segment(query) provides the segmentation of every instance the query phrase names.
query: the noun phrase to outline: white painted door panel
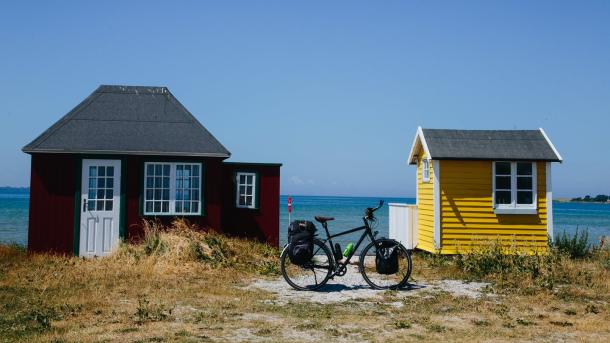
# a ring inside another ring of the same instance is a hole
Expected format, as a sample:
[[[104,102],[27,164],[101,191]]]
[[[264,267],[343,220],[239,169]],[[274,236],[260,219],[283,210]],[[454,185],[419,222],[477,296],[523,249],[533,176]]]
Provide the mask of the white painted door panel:
[[[82,179],[80,212],[81,210],[79,255],[87,257],[102,256],[108,255],[118,246],[119,238],[120,198],[121,160],[102,160],[84,159],[82,165]]]

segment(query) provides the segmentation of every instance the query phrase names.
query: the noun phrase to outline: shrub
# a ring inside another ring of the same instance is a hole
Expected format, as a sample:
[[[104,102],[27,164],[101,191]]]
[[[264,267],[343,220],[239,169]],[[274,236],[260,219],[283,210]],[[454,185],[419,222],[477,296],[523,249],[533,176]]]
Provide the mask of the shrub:
[[[588,230],[581,231],[577,228],[575,233],[572,237],[564,230],[561,235],[557,235],[551,245],[561,251],[569,254],[571,258],[582,258],[590,256],[591,252],[591,245],[588,241],[589,237]]]

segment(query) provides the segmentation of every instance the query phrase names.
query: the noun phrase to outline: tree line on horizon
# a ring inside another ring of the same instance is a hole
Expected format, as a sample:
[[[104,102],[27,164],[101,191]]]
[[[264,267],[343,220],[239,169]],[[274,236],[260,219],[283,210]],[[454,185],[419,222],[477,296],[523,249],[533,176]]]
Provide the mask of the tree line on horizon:
[[[601,195],[601,194],[594,197],[592,197],[589,195],[587,195],[583,197],[572,198],[571,201],[578,202],[600,202],[607,203],[610,198],[610,196],[606,195]]]

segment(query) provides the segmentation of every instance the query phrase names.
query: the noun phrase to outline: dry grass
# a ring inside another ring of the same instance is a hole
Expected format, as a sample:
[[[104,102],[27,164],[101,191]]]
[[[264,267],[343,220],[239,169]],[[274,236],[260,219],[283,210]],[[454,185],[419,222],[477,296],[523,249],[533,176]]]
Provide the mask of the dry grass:
[[[193,230],[186,222],[178,221],[168,230],[151,223],[145,239],[140,245],[124,245],[110,258],[92,259],[27,254],[19,248],[0,245],[0,340],[44,342],[116,341],[127,342],[181,341],[364,341],[409,340],[449,338],[454,341],[490,340],[607,341],[610,337],[610,329],[607,324],[610,317],[610,257],[605,249],[586,259],[572,260],[561,254],[503,259],[490,251],[459,258],[418,254],[414,256],[414,278],[427,280],[448,278],[479,279],[493,282],[492,296],[476,299],[454,297],[445,293],[429,293],[422,296],[409,296],[407,292],[386,292],[382,302],[351,301],[341,304],[302,303],[285,305],[275,302],[272,294],[244,287],[254,278],[277,278],[279,250],[261,244]],[[394,306],[398,301],[403,307]]]

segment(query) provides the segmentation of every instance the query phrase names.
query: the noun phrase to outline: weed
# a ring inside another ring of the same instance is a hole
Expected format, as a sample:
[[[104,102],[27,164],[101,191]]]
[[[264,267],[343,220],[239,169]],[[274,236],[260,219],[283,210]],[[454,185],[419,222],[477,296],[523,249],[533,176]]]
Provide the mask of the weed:
[[[482,319],[473,319],[472,322],[474,325],[479,326],[489,326],[491,324],[488,320]]]
[[[516,323],[517,323],[523,326],[527,326],[536,325],[536,323],[525,318],[524,318],[521,317],[516,319]]]
[[[573,323],[566,321],[550,321],[550,324],[557,326],[566,327],[570,327],[574,325]]]
[[[591,255],[591,245],[588,241],[589,237],[588,230],[580,231],[577,226],[575,234],[571,236],[564,230],[561,235],[557,235],[551,245],[556,248],[560,251],[569,254],[571,258],[583,258]]]
[[[403,320],[399,320],[394,322],[394,326],[398,329],[410,329],[412,326],[412,324],[407,321]]]
[[[138,301],[138,306],[134,315],[136,323],[141,324],[147,322],[154,322],[167,320],[171,317],[172,309],[168,309],[161,305],[155,304],[151,304],[150,301],[145,298],[140,298]]]

